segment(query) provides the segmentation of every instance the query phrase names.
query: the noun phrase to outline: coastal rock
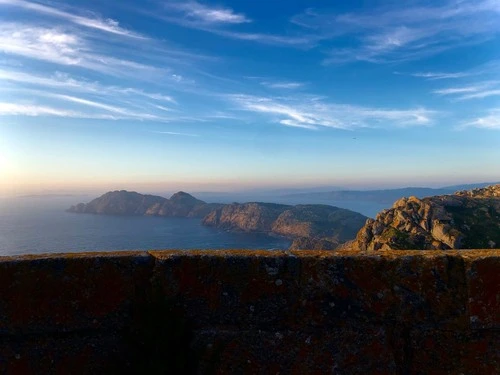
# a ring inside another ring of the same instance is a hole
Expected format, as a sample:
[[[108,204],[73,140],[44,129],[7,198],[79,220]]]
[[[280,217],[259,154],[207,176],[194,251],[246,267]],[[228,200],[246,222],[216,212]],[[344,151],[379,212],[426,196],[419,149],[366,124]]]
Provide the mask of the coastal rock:
[[[484,248],[495,247],[500,241],[500,185],[493,185],[485,188],[461,191],[451,195],[436,196],[419,199],[415,197],[403,198],[396,201],[391,209],[385,210],[378,214],[375,220],[368,219],[353,241],[343,244],[340,248],[364,251],[417,249],[434,250]]]
[[[289,237],[331,238],[342,242],[354,238],[357,232],[362,226],[366,219],[366,217],[358,213],[344,209],[326,205],[297,205],[292,208],[287,210],[280,215],[273,224],[271,230],[274,233]]]
[[[261,232],[275,234],[291,238],[301,237],[320,240],[333,241],[336,245],[340,241],[345,241],[354,237],[365,221],[366,217],[358,213],[348,210],[326,205],[301,205],[293,206],[277,204],[252,202],[243,204],[235,203],[223,206],[209,213],[203,220],[204,225],[216,227],[224,230],[250,232]]]
[[[278,204],[266,203],[259,203],[254,202],[245,204],[234,203],[225,205],[209,213],[202,221],[203,225],[211,226],[226,230],[249,232],[270,232],[274,221],[286,210],[292,206]]]

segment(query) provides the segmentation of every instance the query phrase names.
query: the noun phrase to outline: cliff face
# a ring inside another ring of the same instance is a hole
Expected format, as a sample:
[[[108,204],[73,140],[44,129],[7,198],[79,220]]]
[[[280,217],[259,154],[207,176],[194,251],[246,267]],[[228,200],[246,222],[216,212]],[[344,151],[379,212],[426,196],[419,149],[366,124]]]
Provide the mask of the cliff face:
[[[209,204],[195,198],[189,194],[183,192],[179,192],[175,194],[169,199],[158,196],[140,194],[135,192],[122,191],[117,191],[109,192],[97,198],[86,204],[81,203],[68,209],[68,212],[83,213],[114,215],[146,215],[170,217],[202,217],[220,205]]]
[[[232,230],[250,232],[270,232],[274,222],[282,212],[292,206],[268,203],[246,203],[242,204],[236,203],[224,205],[224,206],[210,212],[203,220],[203,225],[211,226],[227,230]]]
[[[363,225],[366,219],[364,215],[348,210],[326,205],[297,205],[283,212],[273,224],[271,230],[275,233],[286,236],[295,237],[299,236],[313,238],[325,237],[342,242],[354,238],[357,232]]]
[[[303,237],[312,238],[327,237],[336,241],[343,241],[354,238],[355,234],[362,226],[366,219],[363,215],[347,210],[325,205],[302,205],[294,206],[264,203],[251,203],[241,204],[233,203],[214,210],[203,219],[203,224],[220,228],[226,230],[232,230],[250,232],[259,232],[272,233],[288,237]]]
[[[420,199],[413,197],[400,199],[394,203],[393,207],[378,214],[375,220],[369,218],[365,225],[358,233],[355,240],[343,245],[343,248],[364,251],[371,251],[391,249],[399,250],[408,249],[453,249],[492,248],[500,246],[500,185],[494,185],[486,188],[458,192],[452,195],[437,196]]]

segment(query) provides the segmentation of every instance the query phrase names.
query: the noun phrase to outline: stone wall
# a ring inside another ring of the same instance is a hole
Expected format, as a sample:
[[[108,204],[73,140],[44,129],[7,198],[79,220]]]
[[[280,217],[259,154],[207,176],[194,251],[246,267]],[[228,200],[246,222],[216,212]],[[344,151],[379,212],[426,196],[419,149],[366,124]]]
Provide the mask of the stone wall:
[[[182,374],[186,373],[249,374],[496,374],[500,373],[500,250],[378,252],[369,254],[310,251],[243,251],[159,251],[44,255],[0,258],[0,373],[22,374],[117,373]]]

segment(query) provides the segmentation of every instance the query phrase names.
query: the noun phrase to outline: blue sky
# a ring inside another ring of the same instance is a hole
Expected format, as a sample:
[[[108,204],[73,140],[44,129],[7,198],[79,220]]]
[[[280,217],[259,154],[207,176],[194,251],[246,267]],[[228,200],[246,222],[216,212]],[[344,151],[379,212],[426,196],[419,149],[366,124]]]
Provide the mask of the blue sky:
[[[260,187],[337,185],[347,187],[434,186],[458,183],[500,180],[500,1],[386,1],[313,2],[309,1],[230,1],[207,2],[185,1],[54,1],[0,0],[0,194],[17,194],[21,192],[123,189],[233,190]]]

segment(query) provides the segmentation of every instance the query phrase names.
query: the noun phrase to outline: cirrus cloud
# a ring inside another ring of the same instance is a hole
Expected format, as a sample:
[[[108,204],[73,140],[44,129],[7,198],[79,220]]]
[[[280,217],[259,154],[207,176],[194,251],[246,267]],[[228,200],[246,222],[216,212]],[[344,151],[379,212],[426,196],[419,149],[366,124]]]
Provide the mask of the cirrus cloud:
[[[390,127],[427,126],[433,123],[434,118],[439,112],[423,108],[407,109],[394,109],[365,107],[325,102],[316,97],[275,98],[269,97],[261,97],[240,94],[227,97],[242,110],[269,115],[271,121],[287,126],[304,128],[313,130],[323,127],[351,130],[356,128],[371,127],[379,128]]]

